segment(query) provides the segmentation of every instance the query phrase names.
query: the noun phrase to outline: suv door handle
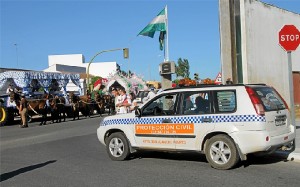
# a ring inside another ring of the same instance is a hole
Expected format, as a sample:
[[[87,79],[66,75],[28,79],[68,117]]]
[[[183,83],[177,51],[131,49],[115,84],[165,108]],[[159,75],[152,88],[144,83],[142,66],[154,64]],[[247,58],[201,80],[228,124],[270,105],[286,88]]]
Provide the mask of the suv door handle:
[[[171,123],[173,122],[169,119],[164,119],[163,118],[162,123]]]
[[[212,122],[212,118],[202,118],[202,122],[207,123],[208,123]]]

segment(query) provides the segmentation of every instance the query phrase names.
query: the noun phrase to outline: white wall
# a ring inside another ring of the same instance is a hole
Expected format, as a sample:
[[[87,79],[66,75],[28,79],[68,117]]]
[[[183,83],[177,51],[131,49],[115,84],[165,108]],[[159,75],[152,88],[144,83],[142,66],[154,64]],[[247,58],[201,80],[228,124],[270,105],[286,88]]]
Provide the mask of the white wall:
[[[57,64],[55,64],[51,66],[44,70],[44,71],[52,72],[56,72],[73,73],[86,73],[86,69],[85,67],[77,66],[72,66]]]
[[[48,58],[48,63],[49,67],[55,64],[60,64],[72,66],[81,66],[84,62],[85,64],[84,57],[82,54],[69,54],[67,55],[49,55]]]
[[[69,66],[72,66],[75,68],[74,66],[77,66],[86,68],[86,72],[89,63],[85,63],[84,60],[84,56],[81,54],[70,54],[68,55],[49,55],[48,57],[49,71],[51,71],[55,69],[56,71],[60,71],[58,67],[54,67],[56,63],[57,64]],[[104,78],[106,78],[111,74],[115,73],[117,69],[117,63],[115,62],[92,62],[89,69],[89,74],[91,74],[95,76],[100,76]],[[72,67],[67,68],[65,67],[63,68],[68,69],[69,69],[71,73]]]
[[[116,72],[117,68],[117,63],[115,62],[92,62],[89,69],[89,74],[96,75],[94,76],[99,76],[103,78],[107,78],[111,73],[114,74]],[[85,64],[84,64],[87,70],[88,63],[87,63]]]
[[[283,26],[287,24],[293,24],[300,30],[300,15],[272,6],[263,3],[259,1],[251,0],[240,0],[242,44],[242,54],[243,76],[244,83],[265,83],[274,87],[280,92],[289,104],[289,79],[287,57],[287,53],[279,46],[278,33]],[[294,52],[292,52],[293,71],[300,71],[300,47]]]

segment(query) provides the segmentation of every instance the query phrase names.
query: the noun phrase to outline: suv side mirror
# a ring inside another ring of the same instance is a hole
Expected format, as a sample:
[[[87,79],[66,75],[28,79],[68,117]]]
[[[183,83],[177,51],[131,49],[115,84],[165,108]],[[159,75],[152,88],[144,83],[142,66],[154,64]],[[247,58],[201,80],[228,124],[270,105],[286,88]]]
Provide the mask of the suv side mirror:
[[[137,117],[141,117],[141,109],[140,108],[136,108],[135,111],[135,116]]]

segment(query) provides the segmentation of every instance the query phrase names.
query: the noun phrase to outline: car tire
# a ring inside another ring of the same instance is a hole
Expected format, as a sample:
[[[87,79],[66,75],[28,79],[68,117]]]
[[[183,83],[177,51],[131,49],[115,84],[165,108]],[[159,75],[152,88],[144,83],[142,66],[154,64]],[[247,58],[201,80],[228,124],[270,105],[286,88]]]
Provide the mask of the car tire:
[[[208,139],[205,148],[205,153],[207,161],[209,162],[212,167],[217,169],[224,170],[230,169],[232,168],[236,165],[239,160],[239,156],[238,151],[234,142],[229,136],[222,134],[214,136],[212,138]]]
[[[112,160],[119,161],[125,160],[129,155],[130,154],[130,150],[128,141],[124,133],[120,132],[117,132],[110,135],[107,140],[106,149],[109,156]]]

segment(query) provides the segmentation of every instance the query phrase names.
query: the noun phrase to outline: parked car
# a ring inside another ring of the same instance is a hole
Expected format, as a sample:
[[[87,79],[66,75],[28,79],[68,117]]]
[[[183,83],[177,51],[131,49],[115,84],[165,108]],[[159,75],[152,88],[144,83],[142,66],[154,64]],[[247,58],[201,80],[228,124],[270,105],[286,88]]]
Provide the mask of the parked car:
[[[104,118],[97,130],[97,135],[100,142],[106,146],[107,153],[112,160],[124,160],[133,152],[146,149],[170,151],[195,151],[204,153],[209,164],[216,169],[229,169],[235,166],[239,161],[247,159],[247,155],[254,153],[270,153],[276,150],[292,146],[295,139],[295,127],[291,123],[289,111],[286,103],[277,91],[273,88],[264,84],[241,84],[237,85],[202,85],[194,87],[175,88],[164,90],[139,108],[133,113],[111,116]]]

